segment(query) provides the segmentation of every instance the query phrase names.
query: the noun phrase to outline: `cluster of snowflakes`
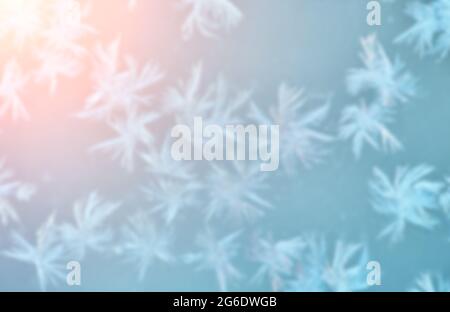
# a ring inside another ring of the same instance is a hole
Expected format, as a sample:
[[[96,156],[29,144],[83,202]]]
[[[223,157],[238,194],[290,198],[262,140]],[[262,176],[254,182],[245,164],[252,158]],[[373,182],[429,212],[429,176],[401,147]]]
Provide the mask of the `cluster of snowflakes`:
[[[75,0],[15,0],[0,2],[0,40],[13,40],[17,50],[31,43],[39,47],[33,57],[37,65],[36,70],[27,71],[13,58],[3,65],[0,75],[0,117],[20,122],[32,118],[20,94],[30,83],[43,83],[49,86],[49,94],[55,94],[61,77],[76,79],[88,57],[95,60],[90,68],[92,90],[76,117],[96,122],[111,129],[113,137],[90,147],[92,153],[113,158],[127,175],[145,166],[148,178],[136,187],[146,200],[146,207],[136,210],[125,202],[110,202],[95,190],[73,204],[73,221],[58,220],[53,213],[36,232],[33,240],[14,227],[21,222],[17,207],[20,202],[30,202],[38,187],[16,180],[4,161],[0,162],[0,225],[10,229],[9,248],[2,251],[2,256],[33,266],[41,290],[57,288],[65,283],[65,263],[73,259],[81,262],[92,253],[101,253],[124,260],[136,269],[136,277],[141,280],[149,277],[152,265],[157,261],[173,265],[181,263],[214,273],[220,290],[228,290],[245,280],[236,260],[245,257],[256,267],[251,283],[263,283],[267,289],[291,291],[355,291],[368,289],[366,264],[371,260],[365,244],[339,240],[331,241],[319,234],[274,238],[271,233],[252,235],[245,231],[245,224],[257,224],[274,206],[266,191],[269,179],[282,178],[287,184],[294,173],[314,166],[329,155],[333,143],[341,141],[352,149],[355,159],[361,158],[368,148],[383,153],[394,153],[404,148],[399,138],[389,129],[403,105],[415,96],[416,80],[398,58],[392,61],[374,34],[362,38],[361,67],[349,70],[346,80],[349,95],[356,103],[343,108],[338,129],[333,132],[324,130],[332,103],[331,97],[311,97],[301,88],[283,83],[276,89],[277,100],[268,106],[255,103],[252,90],[237,91],[220,75],[212,82],[206,85],[202,63],[195,64],[187,77],[176,85],[167,87],[163,95],[156,97],[151,91],[165,80],[166,73],[155,63],[140,64],[132,56],[122,57],[120,38],[88,49],[82,42],[85,37],[95,37],[97,30],[84,22],[96,2],[85,1],[81,9]],[[170,128],[177,123],[190,124],[195,116],[202,116],[205,123],[222,125],[239,123],[280,124],[280,170],[274,174],[261,173],[253,162],[177,162],[170,157]],[[394,173],[375,168],[369,186],[372,197],[369,204],[388,221],[379,234],[395,243],[402,239],[407,225],[432,230],[439,222],[438,213],[450,214],[450,180],[435,176],[432,165],[418,164],[411,167],[398,167]],[[450,0],[416,1],[408,4],[406,12],[416,22],[396,40],[414,45],[421,56],[437,55],[444,59],[450,48]],[[245,16],[232,0],[175,0],[187,14],[179,36],[186,41],[194,36],[217,37],[237,27]],[[198,239],[190,251],[175,253],[177,230],[187,217],[196,225]],[[438,275],[423,274],[416,281],[416,290],[450,290],[450,283]],[[108,221],[120,210],[126,211],[127,218],[117,231]],[[126,4],[132,10],[139,6],[139,0],[129,0]],[[167,136],[156,135],[162,124]]]

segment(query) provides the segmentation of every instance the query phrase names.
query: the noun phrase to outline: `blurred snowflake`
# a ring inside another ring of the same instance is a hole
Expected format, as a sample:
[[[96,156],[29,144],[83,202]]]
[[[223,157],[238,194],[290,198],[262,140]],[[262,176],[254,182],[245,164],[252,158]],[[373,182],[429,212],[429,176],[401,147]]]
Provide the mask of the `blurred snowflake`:
[[[222,166],[212,163],[207,173],[207,180],[204,186],[208,196],[208,201],[206,207],[206,219],[208,220],[215,216],[221,218],[228,217],[234,221],[252,221],[264,215],[264,210],[273,207],[262,195],[267,188],[266,173],[259,171],[259,166],[241,161],[232,161],[229,166]]]
[[[391,107],[382,106],[377,103],[367,105],[364,101],[359,105],[352,105],[345,108],[342,112],[339,133],[340,138],[346,140],[351,139],[353,153],[356,158],[360,158],[364,145],[367,144],[376,150],[390,151],[395,152],[402,149],[402,144],[389,129],[386,125],[394,121],[393,117],[394,113]]]
[[[86,200],[75,202],[73,209],[75,224],[65,223],[59,226],[59,230],[61,234],[61,238],[67,248],[73,255],[77,259],[83,259],[88,249],[96,251],[104,251],[112,238],[112,231],[105,223],[106,219],[114,213],[121,204],[103,201],[101,197],[95,192],[91,192]]]
[[[150,266],[157,260],[167,263],[174,261],[174,258],[171,253],[170,248],[172,239],[170,234],[165,230],[158,230],[158,229],[148,213],[141,211],[128,218],[127,224],[123,226],[120,241],[121,243],[117,246],[116,251],[119,255],[123,256],[127,262],[132,264],[137,268],[139,280],[144,279]]]
[[[227,291],[230,280],[236,280],[241,278],[242,276],[238,269],[233,265],[232,260],[237,256],[239,245],[237,241],[240,235],[239,232],[232,233],[220,239],[216,238],[211,230],[207,229],[204,233],[199,235],[197,239],[197,243],[201,250],[197,252],[187,254],[183,257],[185,262],[189,264],[197,264],[197,268],[200,270],[212,270],[215,272],[219,285],[221,291]]]
[[[280,162],[282,167],[286,173],[290,174],[295,171],[296,163],[299,162],[305,166],[309,167],[316,163],[320,162],[326,153],[325,144],[331,142],[333,138],[319,129],[323,126],[328,114],[330,104],[328,100],[317,108],[305,111],[306,104],[311,102],[312,98],[305,96],[304,90],[293,88],[283,83],[279,86],[278,93],[278,103],[265,112],[254,104],[252,108],[251,118],[259,124],[272,125],[279,125],[280,137]]]
[[[289,239],[274,241],[270,237],[269,239],[261,238],[257,239],[253,252],[253,260],[259,263],[259,267],[254,277],[255,282],[267,277],[270,281],[271,285],[273,291],[279,291],[283,286],[283,278],[292,273],[296,260],[300,257],[302,250],[305,246],[304,240],[300,237],[294,237]]]
[[[120,70],[120,64],[119,51],[120,39],[117,39],[105,48],[99,43],[95,49],[96,61],[92,75],[95,91],[90,95],[86,101],[84,109],[79,115],[81,117],[99,119],[109,121],[125,113],[130,114],[141,111],[143,107],[148,107],[152,102],[152,95],[148,92],[151,87],[162,79],[164,75],[157,65],[151,63],[147,63],[140,69],[135,59],[130,56],[125,57],[126,69]]]
[[[10,221],[19,222],[19,217],[16,211],[15,212],[14,202],[25,202],[29,201],[34,194],[36,190],[34,185],[25,183],[18,181],[13,180],[14,174],[11,170],[5,168],[5,161],[1,159],[0,164],[0,221],[3,226],[8,225]]]
[[[444,279],[442,275],[436,275],[429,273],[424,273],[416,280],[414,288],[411,289],[411,291],[418,292],[450,292],[450,282]]]
[[[13,119],[13,120],[24,119],[29,119],[29,114],[23,102],[20,97],[20,93],[24,88],[30,77],[24,73],[23,73],[19,65],[13,58],[12,60],[5,64],[1,78],[0,83],[0,118],[10,113]]]
[[[58,241],[58,236],[56,227],[54,223],[54,215],[51,215],[48,219],[38,230],[36,234],[36,244],[34,245],[28,241],[21,235],[14,232],[12,235],[12,242],[15,246],[10,249],[3,252],[5,256],[34,266],[38,279],[41,290],[46,290],[49,285],[56,285],[65,279],[65,268],[64,264],[65,258],[65,254],[63,246]]]
[[[325,270],[323,277],[329,288],[333,291],[343,292],[356,291],[360,291],[369,287],[366,280],[367,276],[366,266],[369,261],[367,248],[361,244],[356,244],[346,243],[342,241],[337,241],[335,245],[333,256],[331,261]]]
[[[217,32],[220,30],[228,31],[237,26],[241,22],[243,15],[241,11],[229,0],[180,0],[182,7],[188,7],[190,11],[182,27],[183,38],[188,41],[194,34],[196,32],[206,37],[215,37]]]
[[[417,52],[421,56],[438,55],[442,58],[445,58],[450,50],[450,0],[435,0],[433,1],[414,1],[407,4],[405,12],[409,16],[414,19],[414,23],[411,27],[396,38],[396,42],[401,43],[414,44]]]
[[[348,72],[347,81],[347,87],[350,94],[354,96],[359,95],[364,91],[373,91],[376,95],[376,101],[383,105],[392,105],[398,102],[405,102],[410,98],[416,94],[416,80],[410,73],[405,71],[402,63],[398,58],[393,64],[382,46],[378,41],[376,35],[371,35],[361,39],[361,43],[363,48],[363,53],[361,57],[365,67],[364,68],[352,69]]]
[[[433,167],[423,164],[412,168],[404,167],[397,167],[393,181],[390,181],[386,174],[376,167],[373,172],[373,177],[370,183],[370,189],[372,196],[372,207],[379,213],[387,216],[392,219],[391,223],[381,232],[380,236],[390,236],[393,242],[399,241],[402,238],[407,222],[427,229],[432,229],[438,222],[430,213],[439,207],[439,194],[443,187],[443,183],[426,179],[433,171]]]

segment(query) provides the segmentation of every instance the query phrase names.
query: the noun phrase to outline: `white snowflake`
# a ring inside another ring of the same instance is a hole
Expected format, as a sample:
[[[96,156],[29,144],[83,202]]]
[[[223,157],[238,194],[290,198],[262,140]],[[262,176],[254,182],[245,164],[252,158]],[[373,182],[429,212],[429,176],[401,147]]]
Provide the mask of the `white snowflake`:
[[[394,113],[392,107],[383,106],[376,103],[368,105],[363,101],[361,104],[348,106],[343,110],[341,118],[339,133],[340,138],[346,140],[351,139],[353,153],[356,158],[360,158],[364,145],[367,144],[376,150],[396,152],[402,149],[402,144],[386,125],[394,121],[393,117]]]
[[[118,253],[124,257],[127,262],[135,265],[138,271],[138,275],[140,280],[144,279],[150,266],[157,260],[167,263],[173,262],[174,258],[170,250],[170,246],[172,241],[171,235],[167,231],[158,229],[147,213],[143,212],[138,212],[130,217],[126,225],[122,228],[121,243],[117,249]]]
[[[379,213],[389,217],[392,219],[391,223],[381,232],[380,236],[391,236],[392,241],[396,242],[402,238],[406,225],[409,223],[428,229],[432,228],[439,222],[432,216],[431,212],[439,207],[439,194],[443,187],[443,183],[426,179],[434,171],[431,166],[423,164],[412,168],[404,167],[400,167],[396,169],[394,177],[392,181],[379,168],[374,168],[373,173],[373,178],[370,182],[370,189],[372,196],[372,207]]]
[[[361,244],[354,244],[348,243],[338,240],[335,245],[334,253],[331,261],[325,270],[323,277],[325,282],[327,283],[331,290],[340,292],[359,291],[368,288],[368,285],[366,280],[367,276],[366,266],[369,261],[368,252],[365,246]]]
[[[364,91],[373,90],[377,96],[375,100],[384,105],[392,105],[398,102],[405,102],[410,98],[416,94],[416,79],[408,72],[404,71],[404,66],[398,58],[393,64],[381,44],[378,41],[375,35],[371,35],[361,39],[363,50],[361,57],[365,67],[363,68],[352,69],[348,72],[347,81],[347,87],[350,94],[354,96],[359,94]]]
[[[11,221],[15,222],[19,222],[19,217],[15,209],[15,202],[25,202],[29,201],[34,194],[36,190],[35,186],[25,183],[18,181],[13,180],[14,174],[12,171],[5,168],[5,161],[1,159],[0,164],[0,222],[3,226],[7,226]]]
[[[75,202],[73,209],[75,224],[65,223],[59,227],[61,234],[62,240],[66,245],[68,250],[78,259],[83,259],[88,249],[96,251],[104,251],[112,238],[112,231],[105,223],[107,218],[111,216],[121,204],[105,201],[95,192],[91,192],[86,200]]]
[[[217,239],[211,230],[207,229],[206,231],[198,236],[197,241],[200,251],[188,254],[184,256],[185,262],[189,264],[197,264],[197,269],[202,270],[214,270],[221,291],[228,291],[229,281],[240,279],[242,275],[232,262],[237,255],[239,247],[237,240],[240,236],[240,232],[233,233],[219,239]]]
[[[329,111],[329,101],[309,111],[305,108],[312,99],[305,96],[304,90],[291,87],[284,83],[279,86],[278,93],[278,101],[276,105],[270,106],[267,113],[254,105],[251,114],[252,118],[260,124],[271,125],[278,125],[280,133],[280,162],[282,167],[286,173],[293,173],[298,161],[307,168],[320,161],[326,153],[326,151],[323,145],[332,141],[332,137],[321,130]]]
[[[5,64],[0,82],[0,116],[2,117],[10,113],[12,116],[13,120],[24,119],[29,119],[29,114],[20,96],[20,95],[29,79],[27,75],[23,73],[18,63],[13,59]]]
[[[129,172],[133,172],[136,157],[140,153],[139,148],[142,146],[147,146],[152,143],[154,139],[152,134],[147,127],[158,118],[158,115],[154,113],[138,114],[134,112],[130,112],[125,118],[125,120],[120,119],[110,122],[110,127],[117,133],[117,137],[112,138],[97,144],[90,149],[92,152],[99,151],[106,152],[112,154],[113,159],[119,159],[121,166]]]
[[[39,229],[36,234],[36,243],[32,244],[21,235],[14,232],[12,235],[12,243],[15,245],[10,249],[3,252],[5,256],[19,261],[33,265],[36,271],[39,284],[41,290],[46,290],[49,285],[56,285],[65,279],[65,265],[64,267],[65,253],[63,247],[58,241],[57,233],[54,221],[54,217],[52,214],[48,219]]]
[[[424,273],[419,276],[415,282],[415,286],[410,291],[417,292],[450,292],[450,281],[445,280],[443,276],[439,274]]]
[[[259,267],[254,279],[259,280],[267,276],[271,283],[272,289],[274,291],[280,290],[283,286],[283,277],[292,274],[296,260],[300,257],[302,249],[305,247],[305,241],[300,237],[295,237],[285,240],[274,241],[271,239],[260,238],[256,240],[256,245],[253,252],[253,260],[259,263]]]
[[[129,56],[125,58],[126,69],[120,70],[119,46],[121,41],[117,39],[105,48],[101,45],[97,45],[95,51],[96,61],[92,77],[94,82],[95,90],[86,101],[84,109],[79,115],[86,118],[97,118],[109,120],[116,115],[124,112],[135,111],[139,111],[141,107],[147,107],[152,101],[152,96],[148,91],[152,86],[162,79],[164,75],[157,65],[151,63],[147,63],[140,69],[137,63],[133,58]]]
[[[235,161],[230,163],[230,166],[220,166],[213,163],[209,166],[207,181],[204,186],[208,195],[208,201],[206,207],[206,216],[207,220],[216,217],[220,218],[227,217],[234,221],[252,221],[264,215],[264,211],[273,206],[264,198],[264,192],[267,188],[266,175],[259,171],[259,167],[243,162]]]
[[[188,41],[197,32],[206,37],[215,37],[217,32],[220,30],[228,31],[237,26],[241,22],[243,15],[241,11],[229,0],[180,0],[183,7],[189,7],[190,11],[182,27],[183,38]]]

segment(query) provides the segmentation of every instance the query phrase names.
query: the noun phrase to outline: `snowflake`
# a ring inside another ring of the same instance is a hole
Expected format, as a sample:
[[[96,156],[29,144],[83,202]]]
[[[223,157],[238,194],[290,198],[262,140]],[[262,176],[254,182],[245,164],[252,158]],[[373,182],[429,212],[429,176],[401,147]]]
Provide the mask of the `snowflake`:
[[[366,248],[360,244],[356,244],[346,243],[340,240],[336,242],[333,252],[330,254],[327,249],[327,245],[324,238],[310,235],[303,239],[303,248],[299,258],[299,265],[295,279],[287,283],[286,291],[300,292],[337,291],[342,292],[363,290],[368,287],[366,280],[366,266],[368,262],[368,253]],[[328,258],[331,254],[331,259]]]
[[[401,43],[414,44],[416,50],[422,58],[423,56],[439,54],[441,58],[445,58],[450,50],[450,0],[434,0],[436,1],[422,2],[416,1],[407,4],[405,13],[414,19],[414,23],[411,27],[396,38],[396,42]]]
[[[195,177],[195,173],[193,172],[193,168],[190,163],[183,161],[177,161],[172,157],[171,150],[171,139],[168,135],[159,146],[159,148],[152,147],[147,149],[146,152],[141,155],[142,160],[145,162],[146,167],[146,171],[149,175],[157,177],[166,178],[174,180],[180,180],[186,182],[192,181]]]
[[[227,291],[228,287],[229,281],[238,279],[242,277],[242,275],[232,262],[237,255],[239,247],[237,241],[241,233],[237,232],[233,233],[219,239],[217,239],[211,230],[207,229],[204,233],[198,236],[197,243],[201,250],[197,252],[188,254],[184,256],[185,262],[189,264],[197,264],[197,268],[200,270],[214,270],[221,291]]]
[[[291,292],[320,292],[329,290],[324,279],[324,273],[328,265],[327,248],[325,240],[323,237],[307,236],[303,239],[304,244],[301,255],[300,253],[299,265],[294,279],[287,282],[285,290]]]
[[[9,113],[11,113],[13,120],[24,119],[29,119],[29,114],[25,106],[20,97],[20,93],[25,86],[28,80],[28,76],[23,73],[18,63],[13,59],[6,64],[4,68],[0,83],[0,116],[3,116]]]
[[[369,261],[367,249],[362,244],[351,244],[341,241],[337,241],[335,247],[332,259],[330,263],[325,270],[323,277],[328,286],[331,290],[341,292],[357,291],[366,289],[368,286],[366,279],[367,275],[366,266]]]
[[[49,9],[51,18],[49,25],[42,34],[42,38],[45,40],[44,46],[46,50],[65,52],[75,55],[79,55],[86,52],[85,48],[78,42],[87,35],[95,33],[95,29],[87,24],[83,23],[83,19],[89,17],[90,9],[88,6],[81,8],[79,1],[71,0],[59,0],[52,3]]]
[[[43,22],[43,18],[41,10],[43,4],[42,0],[16,0],[12,1],[6,0],[0,1],[0,38],[9,37],[13,39],[16,46],[20,48],[29,40],[37,35],[42,27]]]
[[[116,211],[120,204],[103,201],[95,191],[89,194],[86,200],[76,202],[73,209],[75,224],[66,223],[61,225],[59,229],[61,233],[62,239],[77,259],[83,259],[87,250],[89,249],[97,251],[101,251],[105,250],[105,245],[111,241],[112,237],[112,231],[106,226],[105,222],[108,217]]]
[[[180,0],[183,7],[190,7],[190,12],[185,21],[182,27],[183,38],[188,41],[194,34],[196,32],[206,37],[215,37],[216,33],[217,32],[222,29],[228,31],[237,26],[241,22],[243,15],[241,11],[229,0]]]
[[[174,262],[174,259],[170,252],[171,236],[168,232],[158,230],[156,226],[146,213],[142,212],[138,212],[130,217],[126,225],[122,228],[121,243],[117,249],[117,252],[124,257],[126,261],[135,265],[138,271],[139,280],[143,280],[145,277],[149,268],[156,259],[166,263]]]
[[[79,114],[81,117],[106,119],[108,121],[118,113],[139,111],[140,107],[149,105],[152,101],[152,96],[148,93],[148,89],[161,80],[164,76],[159,67],[150,63],[146,63],[141,70],[137,63],[133,58],[129,56],[125,58],[126,69],[120,70],[120,66],[118,52],[120,40],[116,39],[106,48],[98,44],[95,51],[97,60],[93,74],[93,78],[95,86],[95,91],[88,98],[85,104],[84,110]]]
[[[391,105],[398,101],[405,102],[411,97],[415,95],[416,81],[414,77],[408,72],[404,72],[404,65],[397,59],[393,64],[382,46],[378,41],[375,35],[371,35],[362,39],[361,42],[363,49],[363,53],[361,57],[365,67],[356,69],[351,69],[348,74],[347,79],[347,87],[350,94],[354,96],[359,95],[362,91],[373,90],[377,96],[376,100],[384,105]]]
[[[450,177],[447,177],[445,180],[445,188],[441,194],[439,200],[439,202],[441,206],[446,214],[446,215],[450,216]]]
[[[240,122],[241,121],[238,117],[239,110],[250,103],[251,92],[247,90],[239,92],[234,96],[229,95],[229,85],[221,75],[212,83],[202,90],[202,85],[203,67],[201,63],[197,63],[192,69],[189,79],[185,82],[179,82],[178,87],[171,87],[166,93],[164,101],[165,105],[164,109],[166,114],[174,114],[177,122],[183,124],[191,125],[196,117],[202,117],[205,124],[213,124],[223,126]]]
[[[206,191],[208,194],[208,202],[206,208],[206,215],[207,221],[213,217],[229,217],[233,220],[238,221],[248,220],[250,221],[264,215],[264,210],[272,207],[270,203],[264,199],[261,194],[267,188],[266,181],[267,176],[263,173],[259,172],[259,167],[244,163],[244,162],[235,161],[231,163],[231,167],[219,166],[213,163],[211,164],[207,179],[205,183]]]
[[[304,90],[293,88],[283,83],[279,86],[278,93],[278,102],[276,106],[270,106],[268,113],[263,112],[261,109],[253,105],[251,114],[258,124],[273,125],[279,125],[280,137],[280,162],[282,166],[287,173],[291,173],[296,166],[296,162],[300,161],[305,167],[309,167],[316,163],[320,162],[325,153],[324,144],[332,141],[332,137],[319,130],[328,114],[329,108],[329,102],[317,108],[305,111],[305,107],[311,99],[304,96]]]
[[[48,219],[39,229],[36,234],[36,244],[34,245],[28,241],[21,235],[14,232],[12,235],[12,241],[14,245],[11,249],[3,252],[5,256],[34,266],[38,279],[41,290],[46,290],[49,284],[54,285],[65,279],[65,274],[64,259],[65,253],[62,245],[58,243],[56,228],[54,224],[54,217],[52,214]]]
[[[153,142],[153,135],[147,128],[148,125],[155,121],[158,117],[158,115],[154,113],[138,114],[134,112],[129,112],[125,120],[115,120],[110,123],[111,128],[117,133],[117,137],[107,140],[96,145],[91,148],[91,151],[101,151],[109,153],[112,153],[113,159],[119,159],[121,166],[129,172],[133,172],[136,155],[139,155],[139,146],[147,146]]]
[[[305,245],[304,240],[300,237],[292,237],[294,238],[284,240],[274,241],[270,239],[261,238],[256,241],[256,245],[254,251],[254,260],[260,263],[259,268],[254,278],[256,280],[261,280],[265,275],[269,278],[273,291],[277,291],[282,288],[283,276],[291,274],[296,260],[300,257],[301,252]]]
[[[13,201],[20,202],[28,202],[35,192],[35,188],[33,185],[24,183],[17,181],[12,180],[14,175],[12,171],[7,169],[4,167],[5,161],[1,159],[0,164],[0,220],[1,224],[5,226],[8,225],[10,221],[19,222],[19,217],[14,208]]]
[[[359,105],[353,105],[345,108],[342,113],[339,132],[339,137],[345,140],[352,139],[352,149],[355,157],[360,158],[364,144],[368,144],[376,150],[390,151],[394,152],[402,149],[402,144],[388,128],[386,125],[394,121],[392,108],[380,105],[376,103],[368,105],[363,102]]]
[[[375,168],[373,172],[374,176],[370,184],[370,189],[372,196],[372,207],[379,213],[390,217],[394,220],[381,232],[381,236],[386,236],[390,235],[394,242],[401,239],[407,222],[428,229],[432,228],[438,223],[429,212],[439,207],[439,193],[443,187],[442,183],[425,179],[432,173],[433,168],[424,164],[412,168],[404,167],[400,167],[396,169],[395,176],[392,182],[380,169]]]
[[[153,211],[162,213],[165,221],[168,224],[172,223],[181,211],[195,206],[199,202],[196,198],[197,192],[202,186],[198,183],[166,178],[156,178],[149,182],[143,189],[151,206]]]
[[[72,78],[76,77],[81,71],[81,63],[69,55],[62,52],[50,51],[40,51],[36,53],[36,58],[40,61],[40,65],[35,74],[35,79],[38,83],[46,81],[49,82],[50,94],[54,96],[58,83],[59,76],[67,77]]]
[[[440,275],[436,275],[428,273],[424,273],[415,281],[415,287],[410,291],[417,292],[450,292],[450,281],[446,280]]]

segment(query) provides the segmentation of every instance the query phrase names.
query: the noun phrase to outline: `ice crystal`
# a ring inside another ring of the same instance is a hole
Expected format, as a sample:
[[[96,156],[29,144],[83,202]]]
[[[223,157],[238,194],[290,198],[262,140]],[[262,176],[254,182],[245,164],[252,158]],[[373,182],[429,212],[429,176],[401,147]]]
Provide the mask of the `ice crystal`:
[[[390,224],[381,232],[380,236],[390,236],[393,242],[401,239],[406,226],[408,223],[431,230],[438,222],[432,215],[431,212],[439,207],[439,193],[443,187],[443,183],[427,179],[433,171],[433,167],[423,164],[412,168],[404,167],[397,168],[392,182],[388,176],[376,167],[373,172],[373,177],[370,183],[370,189],[372,196],[372,206],[377,212],[390,218]]]
[[[243,17],[242,12],[229,0],[180,0],[182,7],[188,7],[190,11],[182,27],[183,39],[188,40],[197,32],[206,37],[215,37],[217,32],[221,30],[229,31],[240,23]]]
[[[324,275],[328,264],[328,259],[326,242],[323,237],[307,236],[303,238],[304,244],[300,258],[296,267],[295,278],[287,282],[285,289],[286,291],[295,292],[320,292],[329,290],[329,289],[324,279]]]
[[[5,256],[34,266],[41,290],[46,290],[48,286],[55,285],[65,279],[65,268],[63,263],[65,254],[62,246],[58,241],[57,233],[54,221],[54,215],[51,215],[48,219],[39,229],[36,234],[36,244],[31,243],[21,235],[15,232],[12,235],[12,242],[14,246],[3,252]]]
[[[365,144],[369,145],[376,150],[390,151],[394,152],[402,149],[402,144],[389,129],[387,125],[394,121],[393,117],[394,113],[392,108],[383,106],[376,103],[368,105],[363,101],[361,104],[348,106],[342,111],[339,133],[340,138],[346,140],[351,139],[353,153],[356,158],[360,157]]]
[[[80,117],[104,119],[108,121],[118,114],[140,111],[143,106],[145,107],[151,104],[152,96],[148,91],[152,86],[163,78],[163,74],[157,65],[151,63],[147,63],[140,69],[135,59],[129,56],[125,57],[125,69],[121,69],[119,50],[120,40],[116,39],[106,48],[99,44],[95,49],[96,61],[95,68],[92,76],[95,87],[95,91],[90,95],[86,101],[84,109],[80,114]]]
[[[5,167],[5,161],[1,159],[0,164],[0,223],[4,226],[8,225],[10,221],[19,222],[19,217],[15,209],[15,202],[28,202],[35,192],[35,188],[33,185],[13,180],[14,176],[13,172]]]
[[[227,167],[211,164],[207,180],[205,184],[207,194],[209,199],[206,208],[206,218],[209,219],[213,217],[228,217],[235,221],[251,221],[263,215],[265,210],[272,207],[262,194],[267,187],[265,181],[267,177],[264,173],[259,172],[257,167],[247,163],[236,161]]]
[[[83,259],[87,250],[102,251],[106,249],[112,238],[112,232],[105,222],[108,217],[116,211],[120,204],[111,202],[104,201],[95,191],[89,194],[86,200],[78,201],[74,203],[73,212],[75,220],[75,224],[65,223],[60,226],[60,230],[63,241],[77,259]]]
[[[396,38],[396,42],[410,44],[414,45],[415,49],[420,56],[438,55],[442,58],[446,57],[450,49],[450,0],[436,0],[434,1],[415,1],[408,3],[405,12],[409,16],[414,20],[414,24]]]
[[[13,1],[0,1],[0,38],[8,37],[12,38],[16,46],[21,47],[30,39],[37,35],[42,25],[43,19],[41,10],[42,8],[42,0],[17,0]]]
[[[0,82],[0,118],[7,114],[11,114],[13,120],[24,119],[29,119],[29,114],[20,96],[20,93],[24,88],[29,79],[27,75],[23,73],[18,63],[13,59],[5,64]]]
[[[414,288],[411,289],[411,291],[418,292],[450,292],[450,281],[444,279],[442,275],[428,273],[424,273],[416,280]]]
[[[346,292],[351,291],[358,291],[366,289],[368,286],[366,279],[367,275],[366,266],[369,261],[368,256],[368,252],[365,246],[361,244],[346,243],[342,241],[338,240],[335,245],[333,256],[324,273],[324,280],[332,291]]]
[[[90,151],[101,151],[113,154],[112,155],[113,159],[119,159],[121,166],[129,172],[133,171],[136,157],[138,156],[140,152],[139,148],[147,146],[153,142],[154,138],[152,134],[148,129],[148,125],[155,121],[159,116],[155,113],[151,113],[139,114],[135,112],[130,112],[125,118],[125,120],[119,119],[110,122],[110,126],[116,132],[117,136],[99,143],[92,147]]]
[[[118,253],[124,257],[127,262],[136,266],[138,272],[138,276],[140,280],[144,279],[150,266],[157,260],[168,263],[175,261],[170,250],[171,241],[172,241],[170,233],[158,229],[153,221],[147,213],[143,212],[138,212],[130,217],[122,229],[121,238],[121,243],[117,249]]]
[[[299,162],[305,166],[309,167],[316,163],[320,162],[326,153],[325,144],[331,142],[333,138],[321,129],[323,126],[329,110],[329,101],[313,109],[307,109],[308,103],[311,102],[315,103],[312,98],[305,96],[304,90],[291,87],[283,83],[279,86],[278,93],[278,101],[276,105],[270,106],[267,112],[253,104],[252,116],[259,124],[274,125],[279,125],[280,137],[280,163],[286,172],[292,172],[296,167],[296,163]]]
[[[272,239],[259,238],[256,242],[256,245],[254,251],[254,260],[259,263],[259,267],[254,279],[259,280],[266,277],[269,279],[273,291],[281,290],[283,283],[283,278],[292,273],[296,261],[300,257],[301,252],[305,245],[305,243],[301,237],[294,237],[286,240],[273,241]]]
[[[376,100],[384,105],[391,105],[397,102],[405,102],[410,98],[415,95],[416,87],[416,83],[415,79],[409,72],[405,71],[404,66],[398,58],[392,63],[381,44],[378,41],[375,35],[371,35],[361,39],[363,50],[361,57],[364,64],[363,68],[352,69],[348,72],[347,81],[347,86],[348,90],[351,95],[359,95],[364,91],[373,91],[377,96]]]
[[[240,235],[239,232],[232,233],[221,238],[217,239],[211,230],[207,230],[198,236],[197,241],[200,251],[188,254],[183,257],[185,261],[190,264],[196,264],[198,270],[214,270],[221,291],[227,291],[229,286],[230,281],[239,279],[243,276],[232,262],[238,253],[239,245],[237,241]]]

